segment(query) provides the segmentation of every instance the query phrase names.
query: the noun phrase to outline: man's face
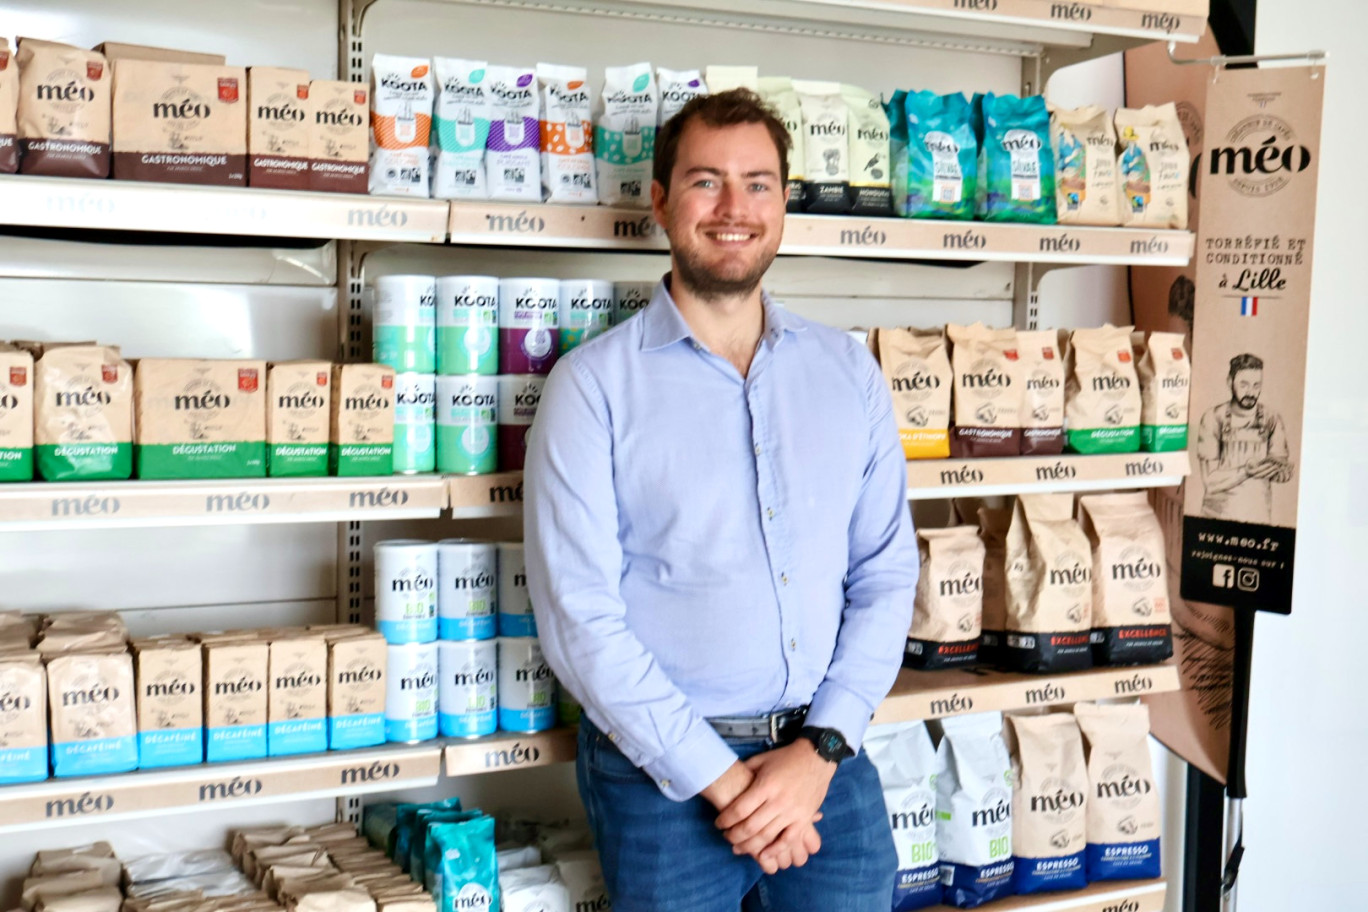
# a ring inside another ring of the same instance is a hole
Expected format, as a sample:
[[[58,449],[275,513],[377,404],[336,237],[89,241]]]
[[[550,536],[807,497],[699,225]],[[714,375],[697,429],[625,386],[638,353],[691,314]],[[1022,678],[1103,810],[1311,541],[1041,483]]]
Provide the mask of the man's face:
[[[756,288],[775,257],[781,240],[787,193],[780,176],[779,152],[763,124],[745,124],[716,128],[695,121],[689,124],[680,138],[668,196],[660,183],[652,184],[653,215],[667,232],[673,253],[675,279],[704,300],[747,294]]]
[[[1262,380],[1262,370],[1252,369],[1245,369],[1237,372],[1231,379],[1232,399],[1243,409],[1253,409],[1257,404],[1261,394]]]

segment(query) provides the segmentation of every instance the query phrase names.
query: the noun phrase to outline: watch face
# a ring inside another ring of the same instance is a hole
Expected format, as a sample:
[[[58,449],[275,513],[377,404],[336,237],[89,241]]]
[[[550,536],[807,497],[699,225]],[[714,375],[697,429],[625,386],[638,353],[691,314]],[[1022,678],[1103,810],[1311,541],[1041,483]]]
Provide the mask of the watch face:
[[[843,740],[840,735],[832,731],[826,731],[821,737],[821,752],[830,755],[836,755],[840,753],[844,747]]]

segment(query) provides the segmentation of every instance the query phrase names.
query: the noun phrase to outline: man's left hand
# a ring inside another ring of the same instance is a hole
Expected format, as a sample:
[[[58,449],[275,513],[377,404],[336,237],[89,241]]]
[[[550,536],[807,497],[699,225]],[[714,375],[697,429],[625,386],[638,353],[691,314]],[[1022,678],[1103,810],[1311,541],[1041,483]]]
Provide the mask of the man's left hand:
[[[805,739],[800,739],[791,744],[755,755],[743,762],[755,774],[751,785],[720,814],[716,822],[738,854],[749,854],[763,862],[763,855],[790,826],[796,831],[814,821],[826,795],[837,765],[819,757],[813,744]]]

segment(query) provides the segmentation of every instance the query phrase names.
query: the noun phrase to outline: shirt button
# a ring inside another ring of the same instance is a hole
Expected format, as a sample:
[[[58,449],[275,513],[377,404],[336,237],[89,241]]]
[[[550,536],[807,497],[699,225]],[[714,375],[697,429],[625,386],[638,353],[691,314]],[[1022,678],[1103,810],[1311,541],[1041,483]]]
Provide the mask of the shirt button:
[[[607,737],[612,742],[617,742],[618,736],[614,733],[609,733]]]
[[[773,519],[775,514],[773,508],[767,508],[767,516],[769,519]]]
[[[694,349],[697,351],[701,351],[702,347],[700,343],[695,340],[692,344]]]
[[[780,577],[782,585],[787,585],[789,581],[786,574],[781,574],[781,577]]]
[[[796,650],[797,646],[796,639],[791,639],[789,644],[791,650]]]
[[[761,446],[757,443],[754,447],[754,451],[755,455],[759,456],[761,454],[762,450]]]
[[[663,779],[660,783],[662,788],[669,788],[672,782],[668,779]]]

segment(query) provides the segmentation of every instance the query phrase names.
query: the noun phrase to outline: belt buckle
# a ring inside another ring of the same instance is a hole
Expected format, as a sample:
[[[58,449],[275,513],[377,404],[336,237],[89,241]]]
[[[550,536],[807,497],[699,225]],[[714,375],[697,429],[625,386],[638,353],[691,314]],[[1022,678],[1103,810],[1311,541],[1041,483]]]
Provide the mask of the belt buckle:
[[[779,737],[780,719],[787,713],[774,713],[769,716],[768,724],[769,730],[769,741],[774,744],[779,743]]]

